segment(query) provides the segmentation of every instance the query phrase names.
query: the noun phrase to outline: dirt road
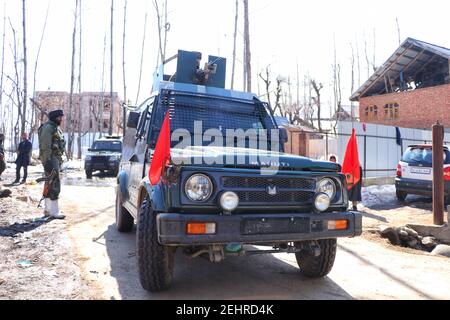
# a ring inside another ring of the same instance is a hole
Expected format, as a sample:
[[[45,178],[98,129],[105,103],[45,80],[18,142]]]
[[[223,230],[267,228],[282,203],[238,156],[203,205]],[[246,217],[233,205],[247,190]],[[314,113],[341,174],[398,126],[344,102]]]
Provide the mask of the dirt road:
[[[319,280],[310,280],[299,275],[294,256],[285,254],[239,258],[228,258],[225,262],[215,265],[203,259],[190,260],[179,253],[176,259],[174,286],[169,291],[158,294],[147,293],[140,286],[137,272],[135,252],[135,232],[128,234],[119,234],[114,227],[114,179],[103,179],[95,180],[86,186],[83,177],[68,179],[63,190],[62,206],[68,216],[67,227],[77,261],[80,266],[83,280],[90,289],[90,298],[99,299],[450,299],[450,259],[431,256],[427,254],[403,252],[363,238],[339,240],[339,249],[334,269],[327,278]],[[372,213],[366,219],[379,219]]]

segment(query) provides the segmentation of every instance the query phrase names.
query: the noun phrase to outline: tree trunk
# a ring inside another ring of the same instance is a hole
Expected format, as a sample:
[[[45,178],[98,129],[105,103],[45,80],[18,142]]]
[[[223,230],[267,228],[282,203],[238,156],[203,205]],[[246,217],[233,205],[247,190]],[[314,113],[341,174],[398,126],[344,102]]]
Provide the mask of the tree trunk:
[[[2,100],[3,94],[3,89],[4,67],[5,46],[6,28],[6,3],[4,3],[4,8],[3,12],[4,12],[3,21],[3,25],[2,46],[1,64],[0,85],[0,131],[5,134],[6,124],[6,119],[4,119],[3,98]]]
[[[251,56],[250,39],[249,28],[249,4],[248,0],[243,0],[244,2],[244,33],[245,51],[246,81],[247,79],[246,86],[246,91],[251,93],[252,89],[252,79]]]
[[[82,0],[78,0],[80,1],[79,8],[79,55],[78,78],[78,91],[79,95],[78,110],[78,120],[77,127],[78,131],[77,142],[77,158],[82,160],[82,111],[81,107],[82,99],[81,93],[82,93],[81,81],[82,71]]]
[[[49,2],[46,13],[46,15],[41,35],[40,42],[38,48],[37,54],[34,67],[33,80],[33,98],[35,101],[36,97],[36,90],[37,72],[39,59],[42,46],[45,34],[47,24],[50,5],[50,2]],[[34,109],[32,113],[32,122],[31,120],[32,127],[30,131],[30,141],[32,141],[33,143],[34,137],[34,132],[35,132],[37,128],[38,120],[36,114],[37,110],[34,110],[37,108],[32,108]],[[33,107],[34,103],[32,103]]]
[[[238,24],[239,4],[239,0],[236,0],[235,19],[234,33],[233,42],[233,55],[232,60],[233,58],[232,65],[231,84],[231,90],[235,89],[234,88],[235,69],[236,63],[236,54],[237,38]]]
[[[113,43],[114,21],[114,0],[111,0],[111,16],[110,37],[110,56],[111,60],[110,61],[110,110],[109,131],[109,135],[113,135],[113,130],[114,110],[114,106],[113,85]]]
[[[27,101],[28,94],[27,81],[27,53],[26,30],[26,0],[22,0],[22,20],[23,42],[23,61],[24,65],[23,76],[23,98],[21,126],[21,133],[25,133],[26,131],[26,123]]]
[[[127,93],[126,78],[125,59],[126,37],[126,30],[127,8],[127,4],[128,0],[125,0],[124,6],[124,10],[123,31],[123,35],[122,60],[123,82],[124,91],[123,94],[123,99],[125,106],[127,103]],[[124,106],[123,109],[123,117],[122,121],[123,131],[123,136],[125,136],[126,132],[126,124],[127,110]]]
[[[139,102],[140,90],[141,86],[142,72],[145,47],[146,32],[147,26],[147,19],[148,15],[146,12],[144,22],[143,38],[141,52],[141,56],[139,73],[139,77],[137,90],[137,94],[135,104],[137,105]]]
[[[73,144],[74,140],[72,123],[73,109],[73,103],[74,101],[73,96],[74,92],[75,72],[75,62],[76,40],[77,25],[78,15],[78,10],[79,2],[80,1],[76,0],[74,15],[74,24],[72,36],[72,45],[71,68],[71,79],[69,101],[69,111],[67,115],[67,119],[66,123],[68,139],[67,150],[67,155],[69,159],[73,159]]]

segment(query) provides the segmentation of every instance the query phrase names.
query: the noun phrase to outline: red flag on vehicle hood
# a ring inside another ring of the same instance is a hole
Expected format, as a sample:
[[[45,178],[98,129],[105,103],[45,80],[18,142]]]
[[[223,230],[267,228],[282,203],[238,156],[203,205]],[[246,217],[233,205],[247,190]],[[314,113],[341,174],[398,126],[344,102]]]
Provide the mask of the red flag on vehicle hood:
[[[171,136],[170,121],[169,112],[167,112],[164,122],[162,126],[158,140],[155,149],[149,172],[149,177],[151,185],[153,186],[157,185],[160,181],[161,176],[165,167],[169,164],[171,155],[170,148],[171,150]]]
[[[359,158],[357,141],[355,129],[352,130],[352,135],[348,143],[342,168],[342,173],[346,175],[347,185],[348,183],[348,189],[351,189],[355,185],[361,180],[360,169],[360,165]]]

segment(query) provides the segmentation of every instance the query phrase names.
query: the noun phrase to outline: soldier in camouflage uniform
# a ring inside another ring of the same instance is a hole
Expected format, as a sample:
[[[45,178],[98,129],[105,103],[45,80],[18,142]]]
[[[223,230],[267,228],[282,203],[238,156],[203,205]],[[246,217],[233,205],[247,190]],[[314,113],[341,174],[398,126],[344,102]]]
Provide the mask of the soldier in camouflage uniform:
[[[45,216],[50,216],[57,219],[63,219],[66,217],[60,213],[58,202],[61,187],[60,180],[60,169],[63,162],[63,156],[65,148],[65,142],[64,137],[59,127],[61,125],[64,114],[62,110],[56,110],[49,113],[49,121],[43,124],[39,129],[39,139],[40,159],[44,167],[46,176],[51,176],[53,172],[54,177],[49,184],[47,197],[45,199],[45,207],[44,212]]]

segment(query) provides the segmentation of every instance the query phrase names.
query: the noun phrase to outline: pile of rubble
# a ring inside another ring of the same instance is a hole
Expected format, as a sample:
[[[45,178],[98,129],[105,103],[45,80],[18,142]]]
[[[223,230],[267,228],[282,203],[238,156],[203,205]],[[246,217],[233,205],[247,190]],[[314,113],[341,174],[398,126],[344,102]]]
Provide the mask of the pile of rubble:
[[[399,227],[384,226],[380,226],[378,232],[382,238],[388,239],[392,245],[405,247],[428,252],[434,255],[437,255],[450,257],[450,228],[448,224],[440,227],[436,226],[408,225]]]

